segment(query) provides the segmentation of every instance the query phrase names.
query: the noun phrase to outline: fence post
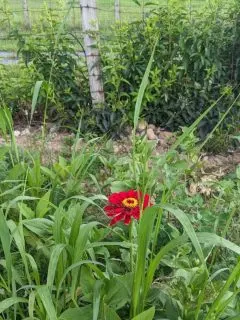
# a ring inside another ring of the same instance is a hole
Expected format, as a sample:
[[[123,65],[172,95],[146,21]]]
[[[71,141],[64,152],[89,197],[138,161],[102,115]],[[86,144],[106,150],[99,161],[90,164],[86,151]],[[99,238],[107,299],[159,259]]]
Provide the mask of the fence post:
[[[97,13],[96,0],[80,0],[80,4],[82,16],[82,26],[84,37],[84,47],[85,51],[88,70],[91,96],[93,105],[97,105],[102,104],[105,102],[104,96],[103,85],[101,74],[100,57],[99,52],[97,45],[97,35],[99,32],[99,28],[97,18]]]
[[[120,20],[120,0],[115,0],[115,20],[118,21]]]
[[[29,11],[28,4],[28,0],[23,0],[23,4],[24,18],[24,24],[26,29],[31,29],[31,25]]]

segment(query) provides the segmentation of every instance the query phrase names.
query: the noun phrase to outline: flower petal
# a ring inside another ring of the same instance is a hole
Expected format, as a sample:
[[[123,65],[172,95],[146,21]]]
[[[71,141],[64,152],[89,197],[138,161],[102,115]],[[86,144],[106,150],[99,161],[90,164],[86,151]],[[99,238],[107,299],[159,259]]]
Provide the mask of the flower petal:
[[[143,204],[143,209],[144,209],[149,206],[150,206],[150,197],[147,193],[144,197]]]
[[[132,217],[133,217],[138,220],[139,220],[140,216],[140,211],[139,207],[134,208],[131,212]]]
[[[124,214],[120,214],[116,216],[110,221],[110,226],[115,224],[120,221],[124,219],[125,215]]]
[[[128,225],[131,221],[131,216],[129,215],[125,215],[124,222],[124,224]]]
[[[120,193],[115,193],[111,194],[108,198],[109,203],[117,205],[121,205],[122,202],[126,196],[126,193],[124,192],[118,192]]]
[[[132,218],[139,220],[140,216],[140,207],[141,206],[137,205],[134,207],[129,206],[129,207],[123,204],[123,201],[129,198],[131,198],[136,199],[139,203],[143,202],[142,205],[143,209],[153,204],[150,201],[150,196],[147,194],[143,196],[143,192],[135,190],[130,190],[126,192],[119,192],[109,195],[108,199],[108,203],[109,204],[104,207],[104,212],[105,210],[107,216],[111,218],[110,225],[113,225],[122,220],[124,220],[124,224],[129,224]]]

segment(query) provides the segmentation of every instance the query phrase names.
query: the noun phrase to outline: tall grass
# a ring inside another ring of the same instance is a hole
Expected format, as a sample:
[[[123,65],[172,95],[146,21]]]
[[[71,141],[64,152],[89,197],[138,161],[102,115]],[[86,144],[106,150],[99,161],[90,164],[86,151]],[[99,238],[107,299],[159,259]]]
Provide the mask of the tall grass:
[[[165,155],[157,159],[153,158],[151,154],[153,146],[149,145],[146,139],[140,139],[135,135],[145,90],[148,82],[155,51],[155,46],[140,87],[135,108],[132,152],[127,156],[128,171],[133,187],[138,190],[153,195],[159,191],[159,172],[166,171],[166,176],[161,177],[162,189],[156,205],[145,209],[139,222],[135,221],[131,223],[130,238],[127,230],[121,227],[111,228],[100,219],[88,220],[92,210],[98,216],[103,216],[103,205],[106,201],[106,195],[87,192],[92,176],[98,183],[99,160],[100,156],[97,145],[99,139],[93,139],[86,144],[79,153],[75,149],[69,160],[61,157],[50,167],[43,166],[38,158],[24,158],[19,152],[14,136],[11,115],[7,108],[1,110],[0,127],[7,141],[10,132],[11,146],[9,150],[10,168],[5,180],[7,190],[1,193],[0,214],[1,269],[0,282],[2,290],[0,305],[0,313],[3,319],[44,319],[57,320],[94,319],[117,320],[121,319],[148,320],[159,318],[159,312],[164,312],[165,319],[170,313],[167,301],[172,309],[174,300],[162,287],[160,270],[167,256],[172,253],[177,256],[181,246],[188,244],[191,248],[189,254],[199,261],[196,268],[187,268],[201,279],[188,286],[188,290],[194,290],[196,296],[193,305],[183,305],[177,316],[183,319],[220,319],[232,303],[236,300],[236,313],[240,311],[239,291],[240,263],[236,264],[221,283],[221,289],[217,291],[218,281],[213,281],[222,271],[220,267],[214,274],[207,260],[214,248],[219,246],[235,254],[240,255],[240,247],[230,241],[215,234],[196,232],[187,214],[172,202],[180,180],[185,173],[185,166],[178,168],[176,175],[171,175],[175,168],[176,149],[196,129],[200,122],[217,104],[223,96],[209,106],[203,114],[182,135]],[[162,235],[165,216],[171,217],[178,228],[177,235],[170,237],[166,243],[159,245],[158,238]],[[157,296],[166,300],[161,311],[151,301],[153,289],[157,289]],[[33,99],[32,112],[34,111],[40,86],[38,82]],[[171,267],[171,272],[174,276],[176,268]],[[15,181],[21,181],[16,188]],[[79,138],[80,126],[76,138]],[[230,110],[232,104],[223,116]]]

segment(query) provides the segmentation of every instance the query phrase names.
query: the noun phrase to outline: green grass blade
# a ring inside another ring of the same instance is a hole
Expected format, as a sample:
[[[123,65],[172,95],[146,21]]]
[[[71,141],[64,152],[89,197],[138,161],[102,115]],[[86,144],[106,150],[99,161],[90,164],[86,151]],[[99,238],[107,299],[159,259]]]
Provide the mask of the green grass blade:
[[[54,248],[51,254],[51,255],[48,267],[47,281],[47,285],[49,288],[50,292],[52,291],[52,287],[54,283],[55,277],[55,275],[60,256],[63,250],[66,246],[67,245],[61,244],[57,244]]]
[[[76,263],[71,265],[71,266],[66,269],[59,283],[59,286],[57,292],[57,301],[59,296],[61,288],[68,274],[73,270],[77,268],[81,269],[80,268],[81,266],[86,264],[87,265],[99,265],[104,266],[100,262],[88,260],[83,260],[81,261]]]
[[[150,73],[154,58],[154,56],[157,44],[159,40],[159,38],[157,38],[149,61],[143,77],[138,93],[137,100],[135,105],[134,118],[134,133],[135,133],[137,126],[139,118],[141,111],[142,102],[145,91],[148,84],[149,77]]]
[[[227,93],[224,93],[214,102],[196,119],[190,127],[186,129],[186,130],[176,141],[171,147],[169,150],[169,152],[176,149],[186,138],[187,137],[196,129],[199,124],[206,116],[217,104],[225,95]]]
[[[15,297],[10,297],[12,298],[8,298],[0,302],[0,314],[7,310],[8,309],[12,306],[19,303],[28,303],[28,300],[23,298]]]
[[[36,107],[39,94],[43,81],[37,81],[34,87],[33,95],[32,100],[31,109],[30,122],[30,126],[32,121],[32,120],[34,112],[35,112]]]
[[[57,320],[57,316],[56,312],[49,289],[47,286],[40,286],[38,287],[37,288],[37,292],[43,304],[49,319],[50,320]]]
[[[101,291],[103,287],[104,284],[102,280],[97,280],[95,283],[93,291],[93,320],[98,320],[99,318],[100,307],[101,295]]]
[[[131,312],[133,317],[135,316],[144,310],[143,300],[142,299],[143,297],[144,283],[146,266],[147,262],[148,250],[155,219],[158,212],[158,207],[150,207],[145,209],[143,214],[140,220],[138,237],[137,258],[136,264],[134,272],[134,277],[132,297],[132,310]]]
[[[51,189],[47,191],[39,201],[36,207],[36,217],[39,218],[43,218],[49,210],[50,208],[50,199]]]
[[[210,246],[218,246],[223,247],[232,251],[240,255],[240,247],[237,245],[228,240],[225,239],[215,234],[206,232],[201,232],[203,233],[196,233],[198,239],[200,243],[202,243],[206,244]]]
[[[37,292],[33,291],[29,294],[28,306],[28,310],[29,316],[30,318],[34,318],[35,302],[36,297],[36,293]]]
[[[2,109],[4,114],[6,124],[7,124],[8,131],[10,132],[11,138],[11,145],[14,150],[16,158],[18,163],[20,162],[19,158],[19,154],[18,150],[14,133],[13,122],[11,111],[6,107],[5,107]],[[10,156],[12,159],[12,156],[10,152]]]
[[[75,243],[73,255],[73,263],[75,263],[79,261],[81,261],[83,254],[86,249],[87,241],[88,243],[92,230],[99,224],[96,222],[92,222],[87,224],[81,225],[79,230],[78,231],[78,236],[75,241]],[[77,287],[79,271],[77,270],[73,270],[72,275],[71,291],[72,297],[73,299]]]
[[[11,248],[11,239],[7,223],[6,222],[5,218],[2,211],[0,211],[0,238],[2,245],[2,247],[4,254],[6,262],[6,267],[8,275],[8,286],[10,286],[12,278],[12,260],[10,248]]]
[[[84,207],[77,203],[72,209],[73,211],[74,209],[75,215],[74,221],[72,224],[70,232],[69,241],[69,245],[73,247],[75,246],[75,243],[79,233],[80,227],[82,223],[82,219],[83,213],[85,209]]]
[[[235,267],[224,285],[220,291],[220,292],[215,300],[211,306],[209,310],[205,319],[206,320],[212,320],[218,308],[221,307],[222,301],[222,299],[227,291],[228,291],[231,285],[235,280],[239,280],[240,274],[240,259],[238,263]]]
[[[89,222],[91,223],[81,225],[78,233],[78,237],[74,240],[76,241],[75,244],[73,261],[76,262],[80,260],[86,248],[87,243],[91,235],[93,228],[97,227],[99,223],[94,221],[93,222]]]
[[[38,266],[36,262],[33,257],[34,256],[30,256],[32,255],[26,253],[26,256],[28,259],[32,269],[32,274],[35,281],[36,285],[40,285],[40,275],[38,270]]]
[[[15,243],[21,256],[22,261],[24,265],[26,274],[28,281],[29,284],[33,284],[32,283],[31,277],[29,271],[28,264],[25,247],[25,240],[21,232],[21,226],[20,222],[19,225],[16,225],[14,221],[10,220],[8,222],[8,226],[10,230]]]
[[[177,238],[172,240],[166,245],[162,248],[151,262],[148,268],[147,275],[145,280],[144,297],[144,301],[145,301],[149,290],[153,281],[154,275],[157,269],[158,268],[162,258],[168,253],[172,250],[180,245],[185,242],[186,242],[187,238],[186,234],[182,236],[178,237]]]
[[[163,205],[163,208],[175,216],[177,219],[182,225],[186,233],[190,239],[200,259],[202,264],[206,267],[206,265],[202,249],[199,242],[198,238],[190,221],[186,214],[181,210],[170,205]]]
[[[221,118],[212,130],[207,136],[206,138],[198,148],[200,151],[209,140],[210,139],[211,139],[213,134],[218,128],[224,120],[231,110],[236,103],[240,96],[240,92],[232,103],[228,108],[224,114],[223,114]]]

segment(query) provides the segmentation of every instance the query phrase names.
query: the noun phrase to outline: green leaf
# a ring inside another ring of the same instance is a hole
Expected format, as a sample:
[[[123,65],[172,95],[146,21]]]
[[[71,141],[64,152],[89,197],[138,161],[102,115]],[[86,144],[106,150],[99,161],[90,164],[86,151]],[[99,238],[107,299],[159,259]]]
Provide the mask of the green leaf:
[[[94,275],[95,274],[90,268],[86,266],[82,266],[81,268],[80,281],[80,286],[84,297],[90,297],[88,301],[91,302],[92,302],[92,295],[94,286],[96,279]]]
[[[76,239],[74,252],[74,256],[73,261],[76,262],[80,260],[86,248],[87,242],[89,239],[91,235],[92,230],[100,223],[94,221],[93,222],[89,222],[91,223],[81,225],[79,229],[78,236]]]
[[[124,191],[128,191],[130,189],[130,185],[128,183],[120,181],[113,181],[111,184],[111,191],[112,193]]]
[[[196,234],[199,241],[201,243],[211,246],[218,246],[223,247],[232,251],[240,255],[240,247],[237,245],[228,240],[225,239],[215,234],[206,232],[201,232],[203,233],[198,233]]]
[[[39,94],[43,81],[37,81],[35,84],[32,100],[31,110],[30,123],[31,124],[34,112],[35,112],[36,107]]]
[[[235,280],[239,280],[240,272],[240,260],[233,270],[222,288],[221,288],[219,293],[217,297],[213,302],[206,316],[206,320],[210,320],[213,319],[214,315],[216,315],[216,311],[217,311],[220,306],[221,308],[222,303],[222,299],[229,289],[231,285]],[[225,305],[225,309],[227,306],[228,305]]]
[[[138,92],[137,99],[135,106],[134,117],[134,132],[136,132],[136,130],[138,122],[140,115],[143,97],[148,83],[150,73],[153,62],[155,52],[157,44],[159,40],[158,36],[151,55],[151,56],[144,74],[140,87]]]
[[[24,185],[25,184],[21,183],[17,185],[12,188],[8,189],[2,193],[1,192],[0,197],[6,196],[6,195],[10,194],[14,194],[16,190],[17,190],[23,187]],[[14,201],[10,204],[12,205],[14,202]]]
[[[238,167],[236,169],[236,173],[237,179],[239,179],[240,181],[240,165],[238,165]]]
[[[49,290],[47,286],[40,286],[38,287],[37,288],[37,292],[43,304],[49,319],[50,320],[57,320],[57,316],[56,312],[52,299],[52,297]]]
[[[13,297],[11,298],[9,298],[4,300],[0,302],[0,314],[12,306],[19,303],[28,303],[28,300],[23,298]]]
[[[95,265],[99,265],[104,266],[100,263],[95,261],[89,260],[84,260],[80,261],[71,265],[71,266],[66,269],[59,283],[59,286],[57,292],[57,298],[59,297],[60,291],[63,284],[68,273],[77,268],[79,269],[81,266],[86,265],[90,266]]]
[[[154,316],[155,312],[155,307],[151,307],[151,308],[134,317],[134,318],[131,319],[133,320],[152,320]]]
[[[187,241],[187,236],[183,235],[174,239],[169,242],[162,248],[161,249],[151,262],[148,269],[146,279],[144,283],[145,284],[144,295],[144,302],[146,298],[149,290],[152,284],[154,277],[154,275],[163,257],[172,250],[177,247],[183,243]]]
[[[27,257],[29,261],[33,272],[32,273],[36,284],[39,285],[40,285],[40,277],[37,264],[33,257],[30,254],[26,253],[26,257]]]
[[[49,200],[51,192],[51,190],[48,190],[44,195],[39,201],[36,208],[36,214],[38,218],[43,218],[47,212],[48,212],[50,208],[49,207],[49,202],[50,204]]]
[[[206,266],[206,265],[203,253],[198,238],[190,221],[186,214],[181,210],[170,205],[163,205],[162,207],[166,210],[173,214],[182,225],[184,229],[191,241],[203,265]]]
[[[227,116],[231,110],[235,105],[239,99],[240,95],[240,92],[235,99],[230,105],[228,108],[221,117],[220,119],[215,126],[207,136],[205,139],[198,148],[199,148],[200,151],[212,137],[214,132],[218,129],[221,124]]]
[[[31,284],[31,279],[28,267],[27,256],[27,254],[25,248],[25,239],[22,230],[22,224],[19,223],[18,225],[13,221],[12,220],[8,220],[7,224],[10,230],[13,237],[14,241],[21,256],[22,261],[24,265],[26,274],[28,279],[29,284]]]
[[[44,174],[50,177],[53,182],[55,181],[57,175],[52,171],[49,169],[45,167],[41,166],[40,168],[42,172],[43,171]]]
[[[28,207],[25,203],[21,202],[22,203],[18,203],[18,205],[20,212],[22,215],[23,216],[28,219],[32,219],[35,218],[35,214],[30,207]]]
[[[59,259],[60,256],[65,246],[64,244],[57,244],[54,248],[51,254],[51,255],[48,267],[47,281],[47,285],[51,291],[52,289],[53,283],[54,285],[55,275]]]
[[[102,292],[102,287],[103,289],[104,284],[103,280],[96,280],[93,291],[93,320],[98,320],[99,318],[100,305]]]
[[[25,196],[19,196],[17,197],[10,202],[9,206],[11,206],[18,202],[23,201],[31,201],[38,200],[38,199],[37,197]]]
[[[42,218],[38,218],[34,219],[28,220],[23,220],[23,225],[28,229],[34,233],[41,237],[45,237],[47,235],[52,234],[53,230],[53,222],[48,219]]]
[[[110,308],[108,305],[104,304],[103,309],[104,314],[103,317],[104,320],[121,320],[117,313],[116,313],[114,309]]]
[[[141,3],[137,0],[131,0],[140,7],[141,5]]]
[[[85,202],[94,206],[96,206],[100,208],[101,210],[102,208],[102,207],[95,203],[94,200],[102,200],[107,201],[107,197],[103,195],[96,195],[98,196],[91,197],[87,198],[89,197],[81,196],[74,196],[70,198],[69,197],[69,201],[71,199],[76,199],[81,200]]]
[[[239,320],[240,318],[240,312],[239,314],[233,317],[227,319],[230,320]]]
[[[145,8],[147,6],[153,6],[158,5],[154,2],[149,2],[151,1],[144,3]]]
[[[8,226],[6,222],[5,218],[2,211],[0,211],[0,238],[2,245],[2,247],[4,254],[6,262],[6,267],[8,275],[8,283],[10,286],[12,274],[12,258],[10,249],[11,247],[11,240],[9,231]]]
[[[6,134],[7,136],[7,124],[5,118],[4,111],[1,107],[0,110],[0,130],[5,138]]]
[[[91,235],[91,230],[99,224],[98,222],[91,222],[87,224],[85,224],[80,226],[77,237],[75,240],[73,248],[73,263],[80,261],[81,261],[83,255],[86,249],[87,242],[88,242]],[[74,269],[72,273],[71,290],[71,294],[73,299],[76,291],[78,280],[79,270]]]
[[[35,302],[36,300],[36,291],[31,291],[30,295],[29,293],[28,306],[28,311],[30,319],[34,319]]]
[[[187,137],[191,135],[191,133],[193,133],[199,124],[206,116],[218,103],[225,95],[225,93],[224,93],[215,101],[209,106],[209,108],[204,111],[194,122],[190,127],[186,129],[183,133],[170,148],[169,151],[170,153],[173,149],[174,151],[186,138]]]
[[[129,302],[130,304],[132,288],[133,281],[133,277],[132,273],[128,273],[128,274],[121,276],[116,276],[111,279],[106,281],[105,289],[106,293],[104,300],[108,306],[113,308],[115,310],[122,308],[125,304]]]
[[[153,228],[155,219],[158,212],[158,208],[156,207],[149,207],[145,209],[143,214],[140,220],[138,237],[137,258],[136,264],[134,272],[133,288],[132,295],[132,302],[133,316],[136,315],[144,309],[143,300],[144,283],[145,277],[145,272],[147,264],[147,260],[148,250]]]
[[[72,209],[70,210],[74,212],[75,216],[74,220],[72,224],[69,239],[69,244],[73,247],[75,246],[76,240],[78,236],[81,224],[82,224],[82,219],[83,213],[85,209],[85,207],[83,206],[79,206],[81,205],[77,203]]]
[[[79,308],[72,308],[68,309],[61,314],[59,318],[59,320],[81,320],[79,319],[86,320],[92,320],[93,318],[93,310],[92,305],[90,305],[85,307]]]

